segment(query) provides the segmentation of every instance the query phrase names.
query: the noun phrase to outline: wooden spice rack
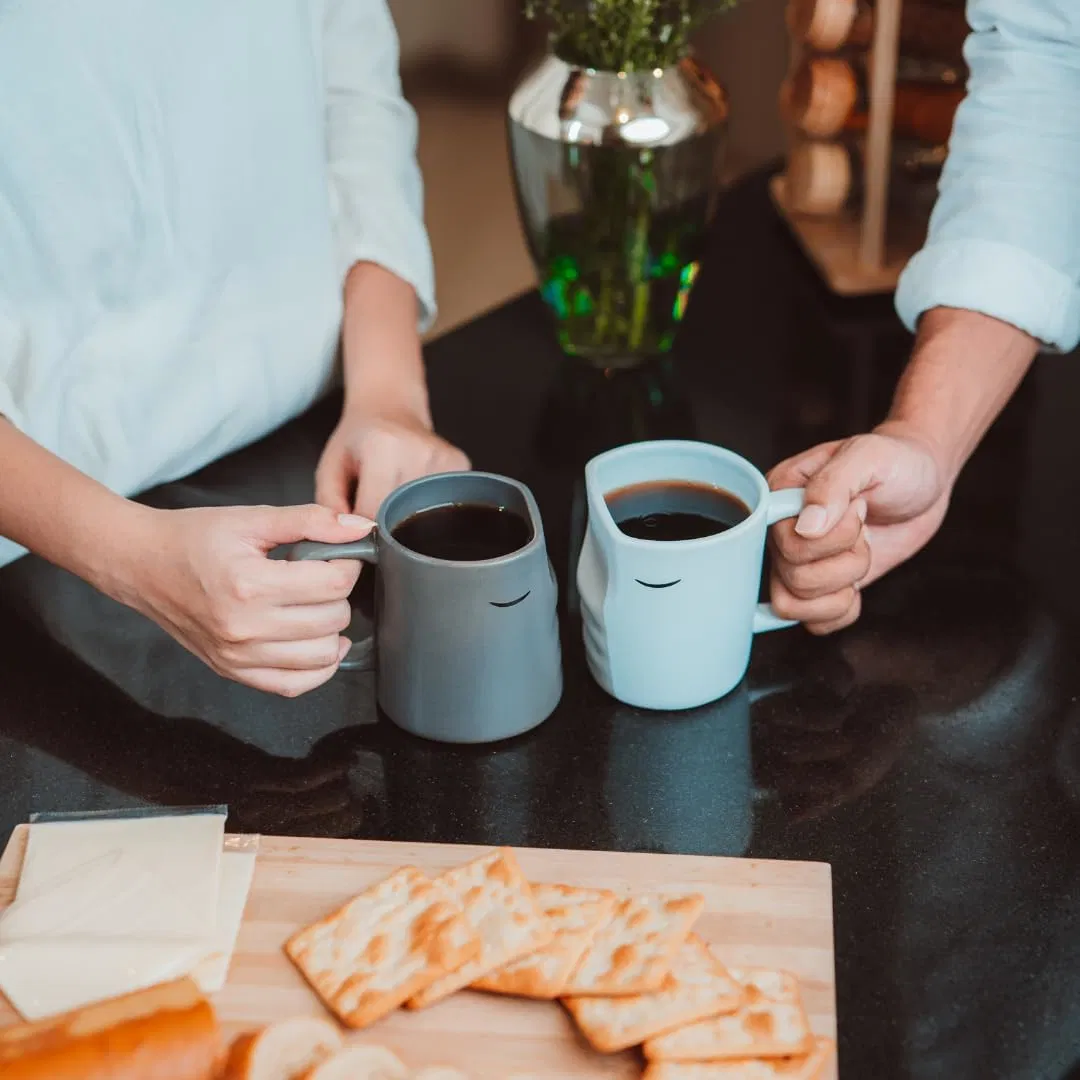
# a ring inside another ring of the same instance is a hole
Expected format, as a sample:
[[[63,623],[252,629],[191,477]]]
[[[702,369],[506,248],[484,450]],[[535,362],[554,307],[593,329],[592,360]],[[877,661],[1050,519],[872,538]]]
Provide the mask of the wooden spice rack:
[[[770,186],[772,199],[805,252],[833,291],[844,296],[865,295],[892,291],[906,262],[921,246],[926,223],[889,220],[888,211],[892,133],[902,0],[876,0],[873,37],[871,47],[872,61],[868,66],[868,119],[864,163],[864,197],[860,214],[823,217],[793,213],[786,204],[784,175],[774,176]],[[789,78],[802,62],[806,48],[792,37]]]

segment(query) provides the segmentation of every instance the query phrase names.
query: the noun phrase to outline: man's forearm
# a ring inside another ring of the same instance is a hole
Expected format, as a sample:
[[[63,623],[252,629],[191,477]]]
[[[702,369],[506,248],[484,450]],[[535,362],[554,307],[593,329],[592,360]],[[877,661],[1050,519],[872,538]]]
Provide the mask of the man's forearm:
[[[130,569],[145,550],[148,521],[154,512],[117,495],[46,450],[0,416],[0,534],[84,579],[119,600],[130,601]]]
[[[1038,352],[1038,341],[1009,324],[972,311],[936,307],[921,319],[913,356],[898,385],[888,422],[898,422],[928,443],[943,470],[946,483],[950,485],[1020,383]]]
[[[365,408],[376,402],[383,407],[406,410],[430,422],[426,383],[417,324],[417,298],[412,286],[375,263],[357,263],[346,279],[344,296],[343,341],[345,400],[346,409],[353,407]]]

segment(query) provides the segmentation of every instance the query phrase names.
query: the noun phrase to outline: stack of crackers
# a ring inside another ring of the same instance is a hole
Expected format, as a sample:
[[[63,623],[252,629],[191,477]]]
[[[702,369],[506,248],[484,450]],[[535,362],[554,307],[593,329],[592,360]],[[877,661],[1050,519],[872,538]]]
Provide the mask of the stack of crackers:
[[[646,1080],[817,1080],[832,1054],[832,1043],[811,1035],[795,977],[772,970],[727,970],[692,928],[705,903],[701,894],[618,896],[611,892],[559,884],[530,884],[510,850],[500,848],[432,880],[415,867],[404,867],[333,914],[291,937],[284,950],[330,1009],[350,1028],[364,1028],[400,1007],[420,1010],[464,988],[563,1003],[586,1039],[598,1052],[612,1053],[640,1045],[646,1058]]]

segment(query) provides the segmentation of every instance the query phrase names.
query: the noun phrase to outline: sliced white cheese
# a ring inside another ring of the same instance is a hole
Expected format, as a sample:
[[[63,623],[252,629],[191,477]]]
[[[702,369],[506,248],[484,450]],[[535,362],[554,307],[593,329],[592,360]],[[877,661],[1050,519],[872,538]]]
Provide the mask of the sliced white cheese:
[[[31,824],[16,900],[20,904],[30,900],[15,928],[0,921],[0,942],[26,938],[62,932],[86,937],[171,940],[212,938],[216,928],[224,816],[216,813],[134,818],[106,818]],[[62,929],[56,925],[57,913],[65,904],[70,915]],[[112,878],[112,889],[101,889],[103,871]],[[28,914],[36,909],[42,913],[40,925]]]
[[[222,855],[217,924],[213,948],[188,972],[205,994],[217,993],[225,984],[236,943],[252,881],[256,857],[255,850],[241,852],[227,851]]]
[[[0,918],[0,987],[25,1019],[39,1019],[190,973],[205,993],[223,987],[253,878],[255,848],[222,851],[222,817],[194,814],[185,817],[34,824],[15,902]],[[35,849],[35,831],[62,827],[95,825],[85,847],[76,852],[60,832],[39,834]],[[161,893],[168,886],[200,908],[195,918],[185,919]],[[170,846],[172,864],[163,871],[153,833]],[[210,918],[201,909],[206,887],[214,891]],[[170,913],[168,918],[146,917],[145,905],[158,905],[157,914]],[[187,879],[183,886],[170,867],[182,867]],[[138,825],[136,829],[99,829],[103,825]],[[202,817],[200,825],[168,826]],[[206,856],[206,843],[215,843],[215,857]]]

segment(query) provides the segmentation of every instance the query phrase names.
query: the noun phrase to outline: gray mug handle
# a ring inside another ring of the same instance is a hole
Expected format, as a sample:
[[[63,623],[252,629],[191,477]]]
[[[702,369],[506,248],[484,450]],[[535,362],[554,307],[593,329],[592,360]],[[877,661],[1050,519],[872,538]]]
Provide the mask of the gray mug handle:
[[[356,559],[373,565],[377,564],[377,548],[373,532],[360,540],[344,544],[333,544],[305,541],[292,545],[286,555],[287,561],[309,561],[313,560],[326,561],[338,559]]]
[[[374,530],[367,536],[355,542],[343,544],[333,544],[305,541],[292,545],[285,556],[288,561],[327,561],[337,559],[355,559],[377,566],[378,558]],[[374,670],[374,637],[370,635],[359,641],[355,639],[339,666],[339,670],[350,670],[369,671]]]

